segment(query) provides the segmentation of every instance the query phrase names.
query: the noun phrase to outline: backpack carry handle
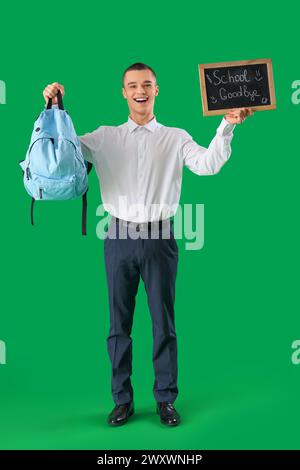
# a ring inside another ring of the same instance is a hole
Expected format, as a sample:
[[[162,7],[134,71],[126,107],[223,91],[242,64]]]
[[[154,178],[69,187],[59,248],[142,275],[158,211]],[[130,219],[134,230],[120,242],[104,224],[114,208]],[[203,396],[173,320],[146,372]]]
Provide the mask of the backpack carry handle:
[[[60,110],[64,110],[63,102],[62,97],[61,91],[59,90],[58,89],[57,97],[58,107]],[[51,109],[52,107],[52,98],[49,98],[48,101],[46,109]]]

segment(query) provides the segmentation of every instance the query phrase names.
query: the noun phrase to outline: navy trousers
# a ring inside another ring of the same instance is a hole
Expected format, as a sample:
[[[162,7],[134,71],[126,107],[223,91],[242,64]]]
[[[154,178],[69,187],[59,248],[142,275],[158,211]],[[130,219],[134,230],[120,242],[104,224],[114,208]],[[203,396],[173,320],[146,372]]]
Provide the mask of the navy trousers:
[[[178,372],[177,359],[177,342],[174,317],[175,285],[178,261],[178,250],[177,243],[174,237],[172,222],[168,219],[167,224],[157,225],[152,233],[156,233],[156,238],[151,238],[149,227],[145,228],[145,224],[135,225],[137,238],[133,238],[126,222],[113,217],[104,242],[105,263],[108,288],[110,315],[110,327],[107,339],[107,347],[112,367],[112,394],[115,404],[124,404],[134,399],[134,393],[130,378],[132,374],[132,342],[131,335],[135,305],[135,299],[141,277],[146,290],[152,322],[153,346],[152,358],[155,378],[153,388],[153,393],[156,400],[174,402],[178,394],[177,379]]]

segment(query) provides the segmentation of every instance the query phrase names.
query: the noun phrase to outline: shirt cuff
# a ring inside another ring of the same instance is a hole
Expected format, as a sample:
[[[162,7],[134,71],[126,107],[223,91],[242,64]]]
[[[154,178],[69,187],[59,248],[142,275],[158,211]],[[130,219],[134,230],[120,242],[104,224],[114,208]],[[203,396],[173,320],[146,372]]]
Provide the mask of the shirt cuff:
[[[217,130],[217,133],[222,136],[228,136],[232,134],[232,132],[236,125],[234,124],[229,123],[225,118],[223,118]]]

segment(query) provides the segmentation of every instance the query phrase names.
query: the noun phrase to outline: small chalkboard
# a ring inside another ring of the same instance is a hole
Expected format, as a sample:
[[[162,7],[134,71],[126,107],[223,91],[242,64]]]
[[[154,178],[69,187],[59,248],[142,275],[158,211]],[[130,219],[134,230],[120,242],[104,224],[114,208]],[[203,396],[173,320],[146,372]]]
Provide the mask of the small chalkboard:
[[[272,59],[261,59],[257,60],[203,64],[199,65],[200,84],[203,110],[203,114],[207,116],[211,115],[226,114],[228,109],[249,107],[257,111],[276,109],[276,104],[272,65]]]

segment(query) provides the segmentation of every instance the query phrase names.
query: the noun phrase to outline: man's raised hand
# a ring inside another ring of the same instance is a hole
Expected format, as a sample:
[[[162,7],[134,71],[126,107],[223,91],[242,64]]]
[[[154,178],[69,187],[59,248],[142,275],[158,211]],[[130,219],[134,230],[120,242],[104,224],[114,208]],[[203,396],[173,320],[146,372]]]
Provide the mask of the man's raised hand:
[[[48,84],[45,88],[43,92],[44,100],[45,98],[46,103],[48,103],[49,98],[52,98],[52,105],[57,104],[57,98],[56,96],[59,90],[61,91],[62,96],[64,96],[65,92],[64,87],[63,85],[57,82],[55,82],[51,84]]]
[[[243,123],[246,118],[252,115],[253,115],[254,111],[250,108],[235,108],[237,109],[232,109],[228,110],[225,116],[224,116],[227,121],[232,124],[239,124]]]

